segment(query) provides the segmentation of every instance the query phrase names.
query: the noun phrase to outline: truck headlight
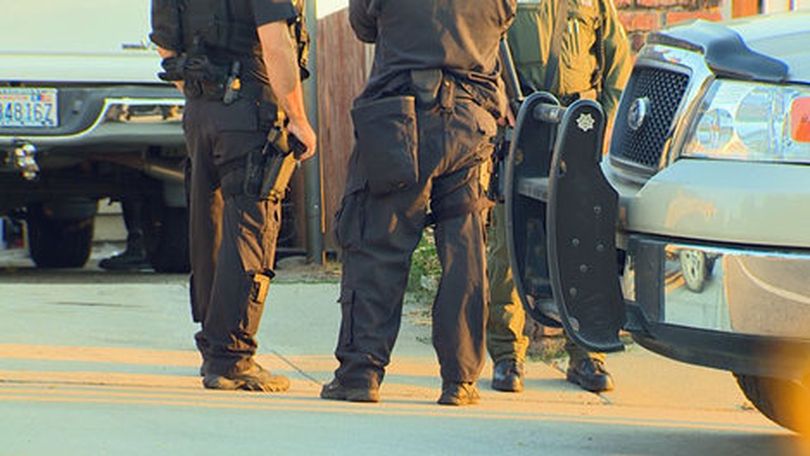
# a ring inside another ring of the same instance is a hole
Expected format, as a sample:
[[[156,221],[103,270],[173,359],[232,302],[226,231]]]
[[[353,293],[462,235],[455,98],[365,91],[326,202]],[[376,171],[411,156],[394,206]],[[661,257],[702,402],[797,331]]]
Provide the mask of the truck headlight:
[[[810,88],[796,85],[775,85],[747,82],[719,80],[712,85],[701,107],[681,155],[687,157],[757,161],[810,163]]]

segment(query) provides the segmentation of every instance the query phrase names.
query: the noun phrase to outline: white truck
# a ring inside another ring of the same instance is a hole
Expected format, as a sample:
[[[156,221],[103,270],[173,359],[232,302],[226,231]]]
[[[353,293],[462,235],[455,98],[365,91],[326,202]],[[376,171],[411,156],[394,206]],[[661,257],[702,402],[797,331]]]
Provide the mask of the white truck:
[[[604,116],[599,104],[584,99],[562,109],[550,94],[532,94],[522,105],[507,166],[506,197],[512,262],[519,291],[530,314],[542,322],[560,322],[577,342],[596,351],[622,350],[619,330],[627,330],[641,346],[677,360],[730,371],[754,406],[773,421],[798,432],[810,432],[810,127],[810,12],[794,12],[721,24],[699,21],[653,34],[640,52],[619,106],[608,154],[602,155]]]
[[[67,2],[56,0],[2,1],[4,37],[0,42],[0,213],[26,219],[30,255],[39,268],[80,267],[87,261],[91,248],[94,216],[100,198],[142,197],[147,203],[146,232],[151,263],[157,271],[178,272],[188,269],[186,197],[183,185],[183,162],[185,155],[182,131],[183,97],[174,87],[157,79],[160,61],[149,41],[149,2],[126,0]]]

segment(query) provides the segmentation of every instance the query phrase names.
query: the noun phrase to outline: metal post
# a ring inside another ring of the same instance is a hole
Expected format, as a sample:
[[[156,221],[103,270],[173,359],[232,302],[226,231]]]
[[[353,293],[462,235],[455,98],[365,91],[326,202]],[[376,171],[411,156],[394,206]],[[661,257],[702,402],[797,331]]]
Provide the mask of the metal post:
[[[321,142],[319,140],[318,153],[303,164],[305,191],[306,241],[307,261],[311,263],[324,264],[325,259],[324,244],[324,222],[322,202],[322,173],[320,155],[323,151]],[[318,79],[317,60],[317,31],[318,27],[317,8],[317,0],[306,0],[304,12],[310,39],[310,45],[309,64],[310,76],[304,83],[304,91],[306,107],[309,119],[317,134],[318,130],[318,117],[317,83]]]

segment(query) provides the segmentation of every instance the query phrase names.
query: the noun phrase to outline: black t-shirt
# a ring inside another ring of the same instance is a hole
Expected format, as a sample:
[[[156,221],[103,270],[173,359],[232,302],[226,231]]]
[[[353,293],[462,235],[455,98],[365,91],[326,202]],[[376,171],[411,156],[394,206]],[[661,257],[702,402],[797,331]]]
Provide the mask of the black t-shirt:
[[[238,52],[204,42],[207,56],[216,64],[229,65],[231,61],[238,59],[242,62],[241,76],[244,81],[255,80],[264,83],[268,82],[258,36],[255,29],[265,24],[281,21],[292,23],[299,13],[292,0],[218,0],[228,4],[212,2],[195,4],[196,8],[192,13],[187,7],[185,14],[195,14],[207,20],[219,10],[227,8],[230,25],[230,37],[237,36],[231,43],[238,42]],[[189,37],[180,35],[182,22],[189,19],[182,17],[176,0],[152,0],[152,32],[150,37],[153,42],[166,49],[183,52],[184,42],[190,41]]]
[[[277,21],[293,22],[298,13],[291,0],[220,0],[229,2],[228,9],[232,15],[232,19],[238,27],[253,26],[257,27]],[[176,0],[151,0],[152,32],[149,38],[157,45],[169,50],[182,51],[184,38],[180,35],[181,30],[180,25],[182,21]],[[255,43],[258,44],[258,36]]]
[[[252,7],[255,21],[257,27],[270,23],[278,21],[290,21],[297,16],[296,8],[290,0],[251,0]]]
[[[500,93],[498,55],[499,41],[513,21],[516,8],[516,0],[350,0],[350,22],[359,39],[366,42],[375,43],[375,59],[368,84],[360,98],[376,98],[398,90],[398,85],[407,80],[406,74],[409,70],[441,68],[480,88],[501,109],[506,101]]]

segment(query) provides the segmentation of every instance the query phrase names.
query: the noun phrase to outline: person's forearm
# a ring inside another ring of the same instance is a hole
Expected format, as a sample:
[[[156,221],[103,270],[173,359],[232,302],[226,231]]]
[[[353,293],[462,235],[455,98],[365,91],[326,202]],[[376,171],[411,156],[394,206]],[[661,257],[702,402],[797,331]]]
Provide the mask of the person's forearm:
[[[290,119],[306,119],[303,96],[303,91],[300,79],[300,70],[298,66],[295,46],[290,35],[287,24],[279,21],[261,26],[258,30],[263,52],[263,57],[270,85],[280,106]]]

